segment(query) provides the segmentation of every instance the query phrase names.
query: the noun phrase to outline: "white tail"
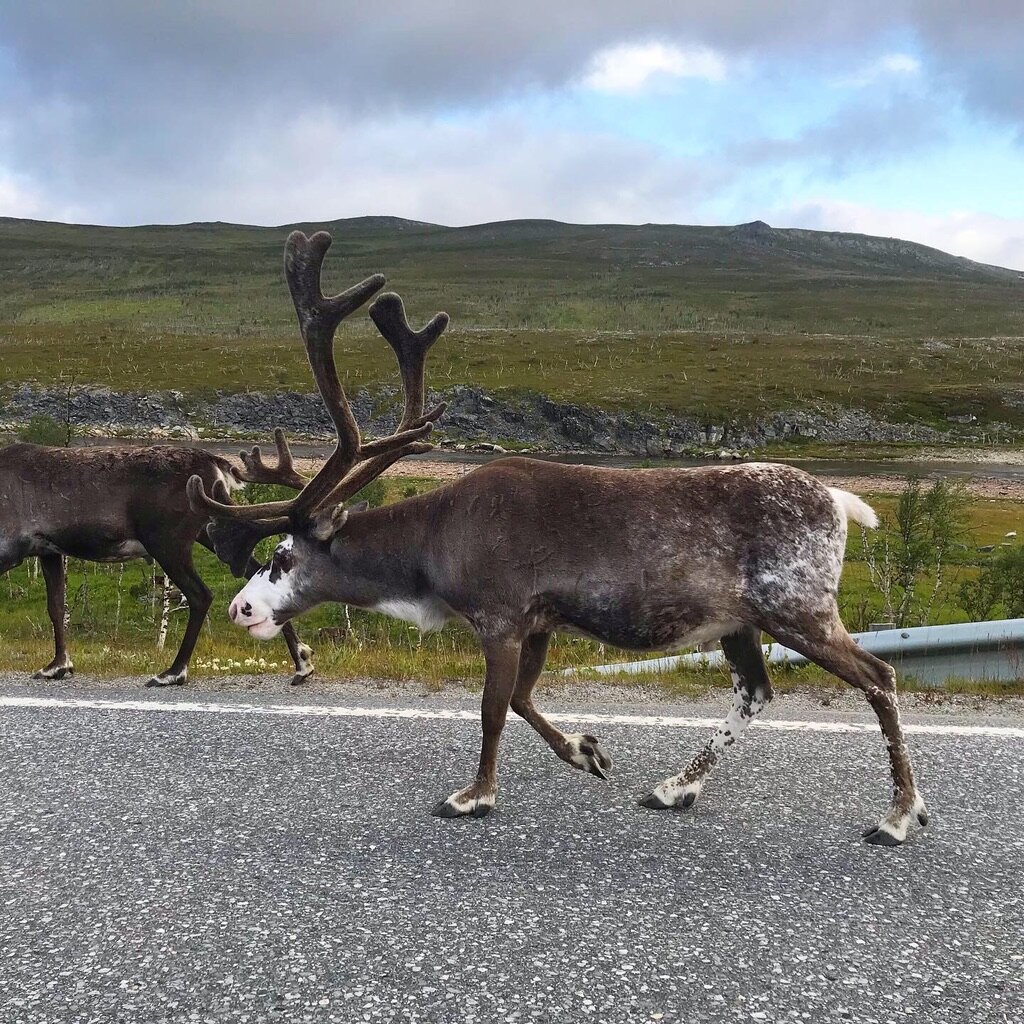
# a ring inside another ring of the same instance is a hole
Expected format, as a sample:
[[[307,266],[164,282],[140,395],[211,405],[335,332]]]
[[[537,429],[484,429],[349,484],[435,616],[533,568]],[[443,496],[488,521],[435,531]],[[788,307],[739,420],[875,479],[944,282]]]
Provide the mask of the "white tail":
[[[876,512],[865,502],[857,496],[847,491],[836,488],[828,488],[837,506],[848,520],[856,522],[869,529],[877,528],[879,521]]]

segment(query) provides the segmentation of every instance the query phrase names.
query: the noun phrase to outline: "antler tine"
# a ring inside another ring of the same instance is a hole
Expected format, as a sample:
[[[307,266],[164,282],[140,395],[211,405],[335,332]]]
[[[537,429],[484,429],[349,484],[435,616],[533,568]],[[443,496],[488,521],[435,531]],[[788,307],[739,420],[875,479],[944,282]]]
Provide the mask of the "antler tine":
[[[404,413],[394,434],[362,446],[361,453],[362,458],[320,502],[319,507],[334,506],[350,497],[406,455],[424,453],[433,449],[433,445],[424,441],[446,408],[444,402],[424,414],[425,394],[425,364],[428,351],[449,325],[448,313],[438,313],[419,331],[414,331],[409,324],[402,299],[395,293],[385,293],[377,298],[369,309],[369,314],[380,333],[395,352],[399,364],[405,398]]]
[[[293,458],[286,436],[281,428],[275,428],[274,437],[277,450],[277,465],[272,467],[263,462],[261,447],[255,444],[249,453],[243,451],[239,453],[245,472],[245,479],[249,482],[279,484],[300,490],[307,484],[307,479],[295,470]]]
[[[383,287],[386,279],[378,273],[334,297],[325,297],[321,290],[321,271],[325,256],[332,242],[331,236],[325,232],[318,232],[308,239],[301,231],[293,231],[286,242],[284,266],[286,276],[298,319],[300,329],[316,383],[337,431],[339,449],[346,451],[354,462],[357,458],[360,438],[359,429],[349,406],[338,376],[333,353],[334,335],[341,321]]]
[[[287,240],[284,260],[285,272],[311,368],[324,404],[336,428],[338,446],[326,463],[295,500],[295,511],[303,515],[313,510],[360,457],[360,431],[347,400],[337,372],[333,348],[334,335],[341,321],[383,287],[386,279],[378,273],[334,297],[325,297],[321,290],[321,272],[324,259],[332,240],[327,232],[317,232],[310,238],[300,231],[294,231]]]
[[[424,422],[433,422],[444,412],[443,404],[424,416],[425,392],[425,362],[428,351],[448,326],[450,316],[442,312],[435,315],[427,325],[417,332],[408,323],[402,299],[395,293],[385,293],[377,298],[368,311],[378,330],[394,351],[398,360],[405,394],[405,408],[398,431],[403,431]]]
[[[378,477],[392,465],[408,455],[424,454],[434,449],[434,445],[426,442],[411,442],[387,453],[361,463],[354,467],[322,503],[323,507],[333,507],[349,499],[369,483]]]
[[[186,492],[189,504],[193,511],[225,519],[236,519],[253,521],[266,519],[270,517],[287,515],[293,508],[296,499],[250,505],[236,505],[219,501],[207,495],[202,478],[197,475],[192,475],[186,483]]]

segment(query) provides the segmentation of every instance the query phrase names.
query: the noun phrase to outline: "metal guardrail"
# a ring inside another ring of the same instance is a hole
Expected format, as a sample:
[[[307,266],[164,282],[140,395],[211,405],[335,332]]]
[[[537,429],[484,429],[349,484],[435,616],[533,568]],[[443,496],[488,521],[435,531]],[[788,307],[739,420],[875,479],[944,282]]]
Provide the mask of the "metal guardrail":
[[[893,665],[898,673],[922,683],[939,686],[952,679],[988,682],[1007,682],[1024,681],[1024,618],[983,622],[881,630],[852,634],[855,641],[866,650]],[[690,667],[695,669],[722,666],[726,662],[721,650],[661,657],[649,660],[565,670],[566,675],[593,672],[600,674],[650,674]],[[770,644],[763,647],[769,664],[803,665],[809,662],[803,655],[777,644]]]

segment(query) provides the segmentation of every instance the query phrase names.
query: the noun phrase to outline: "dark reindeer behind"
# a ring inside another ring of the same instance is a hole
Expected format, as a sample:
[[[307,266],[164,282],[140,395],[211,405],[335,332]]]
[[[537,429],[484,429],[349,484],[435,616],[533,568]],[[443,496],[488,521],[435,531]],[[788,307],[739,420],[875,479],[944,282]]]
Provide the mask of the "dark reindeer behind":
[[[210,517],[192,511],[186,496],[186,482],[194,475],[227,501],[230,492],[251,482],[277,483],[300,490],[307,481],[295,471],[284,433],[276,431],[278,462],[273,466],[264,463],[258,446],[243,454],[241,469],[226,459],[199,449],[179,446],[119,446],[88,448],[56,448],[20,443],[0,449],[0,573],[8,572],[30,556],[38,556],[46,585],[48,614],[53,627],[55,653],[52,662],[35,673],[35,678],[60,679],[75,672],[67,651],[65,632],[65,556],[99,562],[121,562],[142,557],[153,559],[187,600],[189,617],[180,648],[171,666],[148,681],[149,686],[180,685],[186,683],[188,664],[213,597],[193,566],[192,548],[197,542],[213,550],[207,532]],[[313,672],[312,650],[300,641],[290,626],[284,636],[295,667],[292,683],[300,682]],[[249,557],[241,571],[250,576],[260,565]]]
[[[876,514],[861,500],[788,465],[758,464],[690,469],[618,470],[513,458],[498,460],[432,492],[372,510],[346,509],[343,502],[394,460],[427,447],[424,438],[441,409],[422,415],[424,355],[448,321],[442,314],[419,333],[409,329],[399,297],[384,294],[370,307],[370,316],[398,356],[406,397],[405,415],[395,436],[364,446],[333,364],[333,335],[344,296],[323,298],[318,280],[330,236],[292,233],[286,247],[286,272],[316,383],[337,428],[338,446],[326,465],[294,500],[235,507],[210,496],[208,483],[197,474],[187,486],[196,513],[216,517],[215,543],[237,565],[263,535],[285,534],[269,565],[256,573],[233,600],[229,617],[256,637],[271,638],[298,615],[322,602],[337,601],[390,614],[431,630],[454,618],[468,623],[480,640],[486,664],[482,709],[483,740],[477,776],[434,808],[440,817],[483,816],[495,806],[497,748],[509,707],[530,723],[563,762],[605,779],[612,760],[594,735],[561,732],[536,708],[531,697],[554,631],[576,632],[627,649],[664,650],[719,639],[732,670],[734,706],[718,730],[678,773],[663,780],[640,802],[649,808],[689,807],[696,801],[711,770],[773,696],[761,645],[762,631],[863,691],[880,722],[890,759],[894,795],[886,815],[864,835],[872,845],[899,845],[913,822],[928,822],[901,730],[894,669],[857,646],[840,621],[837,598],[849,520],[873,528]]]

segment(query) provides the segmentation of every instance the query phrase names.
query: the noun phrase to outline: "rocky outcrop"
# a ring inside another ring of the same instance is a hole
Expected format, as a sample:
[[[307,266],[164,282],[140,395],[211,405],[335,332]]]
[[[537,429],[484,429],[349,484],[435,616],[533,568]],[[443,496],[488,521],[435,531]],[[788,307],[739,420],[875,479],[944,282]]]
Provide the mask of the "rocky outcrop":
[[[430,395],[431,400],[448,402],[441,438],[443,444],[487,442],[552,450],[659,457],[681,455],[708,448],[754,450],[777,441],[804,437],[828,442],[976,440],[981,425],[957,422],[947,434],[927,425],[891,422],[857,409],[801,410],[774,413],[758,420],[723,422],[665,413],[657,415],[626,411],[610,412],[593,407],[555,401],[543,395],[497,396],[469,386],[458,386]],[[188,398],[176,390],[147,395],[118,393],[105,388],[76,388],[71,391],[39,389],[25,384],[7,394],[0,405],[0,419],[15,429],[35,416],[47,416],[62,423],[68,421],[77,429],[101,432],[146,432],[166,437],[196,436],[199,425],[214,435],[244,432],[263,434],[276,425],[297,436],[329,436],[333,428],[317,395],[291,392],[222,394],[208,399]],[[357,392],[351,399],[354,413],[370,435],[378,435],[393,429],[400,402],[394,389],[375,393]],[[1001,434],[998,425],[986,424],[987,437]]]

